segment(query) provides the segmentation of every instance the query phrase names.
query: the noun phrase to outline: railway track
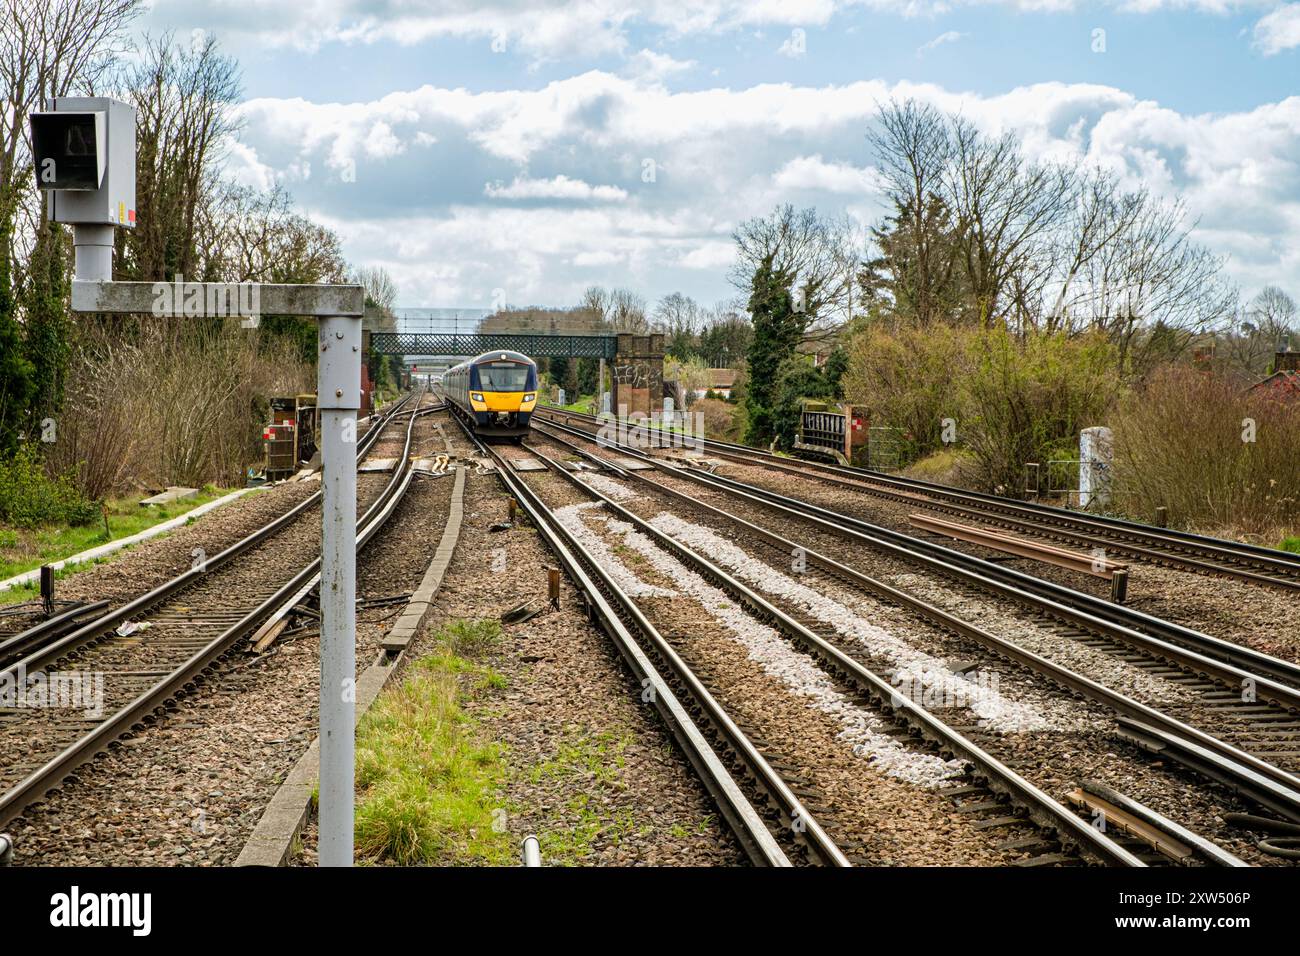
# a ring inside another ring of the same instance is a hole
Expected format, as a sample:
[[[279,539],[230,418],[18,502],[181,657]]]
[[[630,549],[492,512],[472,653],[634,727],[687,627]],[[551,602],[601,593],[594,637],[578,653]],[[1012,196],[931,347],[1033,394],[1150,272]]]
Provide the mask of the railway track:
[[[1193,651],[1171,645],[1151,645],[1124,628],[1029,594],[1015,595],[1019,603],[1041,615],[1057,615],[1056,627],[1062,635],[1124,660],[1157,678],[1172,681],[1200,697],[1204,711],[1213,715],[1210,735],[985,631],[948,612],[730,512],[645,476],[665,473],[742,501],[780,510],[816,525],[817,529],[899,553],[900,545],[870,539],[833,516],[799,511],[792,500],[760,497],[736,486],[662,462],[626,447],[616,449],[625,459],[634,459],[657,469],[643,473],[624,468],[543,427],[537,431],[624,480],[641,481],[655,493],[739,528],[746,539],[764,543],[784,563],[795,549],[807,557],[807,580],[855,590],[900,607],[1000,657],[1044,676],[1066,691],[1095,700],[1114,711],[1120,720],[1120,736],[1166,757],[1179,756],[1199,773],[1218,780],[1290,820],[1300,819],[1300,781],[1292,772],[1300,763],[1300,721],[1296,720],[1297,692],[1293,684],[1269,685],[1264,698],[1243,699],[1240,680],[1267,681],[1220,667]],[[912,556],[935,571],[961,572],[918,553]],[[993,583],[956,574],[962,586],[980,590]],[[593,437],[569,428],[575,436],[604,449]],[[1009,596],[1002,585],[997,592]]]
[[[97,683],[98,707],[83,695],[78,707],[22,707],[0,710],[0,740],[9,759],[0,769],[0,826],[62,783],[70,774],[197,681],[208,668],[277,613],[297,602],[319,577],[319,533],[301,520],[321,499],[319,491],[258,530],[199,565],[69,633],[48,632],[48,640],[25,643],[25,654],[0,672],[0,681],[29,683],[35,675],[44,687],[88,688],[87,680]],[[414,477],[408,456],[416,417],[439,409],[439,405],[419,407],[422,398],[409,395],[371,425],[358,444],[358,460],[365,457],[389,428],[402,428],[403,451],[387,482],[375,478],[358,524],[358,550],[376,534],[394,510]],[[250,577],[244,573],[255,559],[257,572]],[[303,552],[317,556],[303,565]]]
[[[1143,524],[1110,516],[1089,514],[990,494],[957,489],[923,480],[895,476],[858,468],[804,460],[796,462],[759,449],[707,439],[700,442],[711,456],[821,481],[874,496],[971,520],[1032,537],[1087,549],[1102,548],[1109,556],[1122,555],[1153,565],[1230,578],[1300,593],[1300,555],[1273,549]],[[539,408],[539,419],[595,424],[595,417]]]
[[[494,462],[507,490],[519,501],[586,598],[591,613],[614,638],[641,684],[662,689],[654,697],[667,722],[754,862],[775,862],[752,850],[771,836],[790,858],[792,841],[811,863],[839,865],[860,861],[858,846],[837,844],[827,831],[835,828],[834,808],[826,806],[793,763],[779,755],[767,760],[764,745],[721,707],[699,662],[692,661],[690,651],[656,628],[646,611],[616,583],[611,573],[582,544],[499,452],[480,447]],[[630,523],[729,593],[764,621],[772,622],[845,686],[854,701],[874,709],[893,737],[928,755],[942,754],[958,759],[968,768],[937,795],[971,817],[975,827],[1002,834],[1004,848],[1024,854],[1027,865],[1087,862],[1140,867],[1148,861],[1052,798],[958,731],[910,700],[900,697],[886,680],[719,567],[656,531],[617,503],[595,492],[551,459],[541,456],[553,474],[563,475],[618,516]],[[748,797],[748,807],[736,799],[737,780]],[[692,720],[685,724],[673,706],[684,708]],[[728,777],[720,777],[716,759],[723,758]],[[754,829],[756,816],[764,824],[761,832]],[[701,736],[712,750],[701,750]]]
[[[985,589],[990,589],[1065,618],[1085,629],[1096,619],[1123,630],[1126,642],[1150,651],[1175,655],[1196,654],[1195,664],[1223,681],[1239,681],[1254,677],[1270,682],[1264,689],[1277,692],[1276,702],[1294,709],[1300,701],[1294,688],[1300,688],[1300,665],[1037,577],[979,557],[733,479],[667,463],[636,448],[607,441],[582,428],[551,421],[551,426],[575,437],[617,449],[622,454],[692,481],[707,483],[725,493],[768,506],[808,520],[842,529],[842,533],[875,549],[900,554]]]

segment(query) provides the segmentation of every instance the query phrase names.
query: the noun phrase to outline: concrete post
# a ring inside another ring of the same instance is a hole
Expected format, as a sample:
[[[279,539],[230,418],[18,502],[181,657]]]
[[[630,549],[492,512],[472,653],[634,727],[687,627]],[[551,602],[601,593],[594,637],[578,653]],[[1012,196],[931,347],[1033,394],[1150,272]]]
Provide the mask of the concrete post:
[[[1094,504],[1103,507],[1109,503],[1109,470],[1112,458],[1112,430],[1103,426],[1082,429],[1080,436],[1079,507],[1085,510]]]
[[[355,661],[356,474],[357,411],[360,403],[361,325],[360,317],[325,317],[319,322],[318,405],[321,411],[322,509],[321,635],[319,829],[319,866],[351,866],[353,861]]]

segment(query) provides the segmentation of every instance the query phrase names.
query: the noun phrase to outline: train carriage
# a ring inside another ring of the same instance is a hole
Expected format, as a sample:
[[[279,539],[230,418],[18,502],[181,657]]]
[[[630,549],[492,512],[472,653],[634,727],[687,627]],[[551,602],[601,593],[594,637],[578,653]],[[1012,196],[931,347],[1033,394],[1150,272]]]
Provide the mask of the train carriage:
[[[493,351],[450,368],[443,376],[441,388],[453,411],[468,423],[478,435],[486,437],[504,437],[519,441],[529,433],[531,416],[536,404],[538,388],[537,363],[521,353],[510,351]]]

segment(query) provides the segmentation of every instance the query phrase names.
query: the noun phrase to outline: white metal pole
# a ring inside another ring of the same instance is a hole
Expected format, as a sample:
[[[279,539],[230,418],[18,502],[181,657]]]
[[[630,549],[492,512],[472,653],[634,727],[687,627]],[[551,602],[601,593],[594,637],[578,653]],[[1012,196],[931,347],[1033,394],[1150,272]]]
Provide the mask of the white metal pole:
[[[112,257],[114,245],[114,227],[110,225],[78,224],[73,225],[74,263],[74,278],[79,281],[108,282],[112,280]]]
[[[357,411],[360,405],[361,325],[360,317],[325,317],[319,321],[318,406],[321,410],[322,483],[323,487],[320,656],[321,664],[320,709],[319,866],[351,866],[353,861],[354,792],[356,480]]]

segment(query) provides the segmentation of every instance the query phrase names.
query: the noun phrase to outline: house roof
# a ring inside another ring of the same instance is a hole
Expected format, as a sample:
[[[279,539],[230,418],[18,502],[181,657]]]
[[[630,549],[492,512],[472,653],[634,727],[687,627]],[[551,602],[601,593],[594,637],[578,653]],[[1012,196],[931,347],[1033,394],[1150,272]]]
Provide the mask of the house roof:
[[[1300,398],[1300,372],[1292,370],[1280,370],[1252,385],[1246,390],[1251,391],[1266,388],[1288,397]]]
[[[710,381],[713,388],[733,388],[737,375],[736,369],[715,368],[709,369],[711,377]]]

